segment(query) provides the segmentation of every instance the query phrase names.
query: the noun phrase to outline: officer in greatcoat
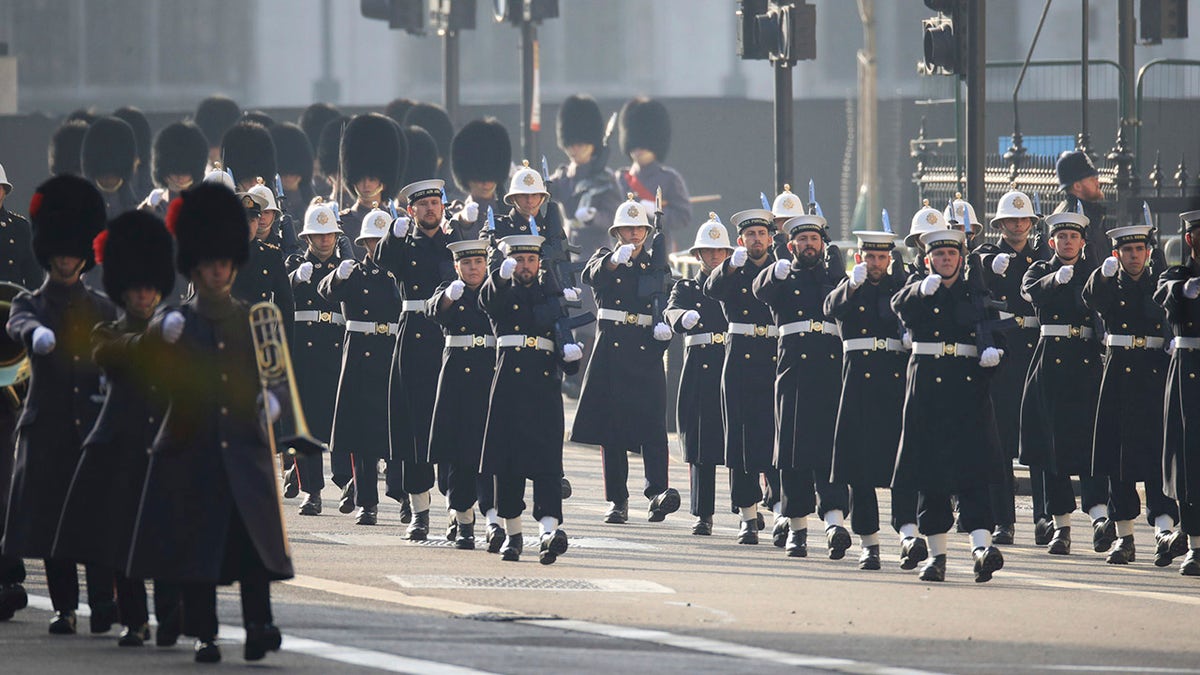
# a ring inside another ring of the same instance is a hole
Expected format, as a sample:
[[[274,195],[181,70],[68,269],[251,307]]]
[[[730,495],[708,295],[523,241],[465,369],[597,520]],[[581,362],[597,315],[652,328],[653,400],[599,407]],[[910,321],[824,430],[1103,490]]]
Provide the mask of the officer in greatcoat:
[[[32,232],[29,222],[23,217],[10,210],[5,203],[12,190],[12,185],[8,180],[4,167],[0,164],[0,281],[7,281],[27,289],[32,289],[40,286],[45,276],[34,255],[32,247]]]
[[[725,433],[722,420],[721,379],[724,362],[727,323],[719,302],[704,294],[704,284],[712,270],[724,263],[733,250],[726,227],[717,218],[715,213],[710,213],[708,220],[699,227],[689,253],[701,263],[694,276],[675,281],[664,316],[676,334],[683,335],[685,352],[676,409],[677,428],[689,468],[690,486],[690,512],[698,518],[691,532],[696,535],[711,535],[715,510],[716,468],[724,464]]]
[[[842,337],[843,362],[841,391],[834,434],[831,483],[850,485],[852,531],[861,538],[863,550],[859,560],[860,569],[873,570],[881,568],[879,548],[879,509],[875,488],[890,487],[900,435],[908,353],[902,341],[903,329],[889,299],[905,285],[904,270],[891,258],[895,237],[891,232],[855,231],[860,250],[853,269],[824,300],[824,314],[837,321]],[[916,492],[895,488],[891,493],[892,526],[900,535],[901,565],[911,569],[926,556],[924,541],[916,537]]]
[[[633,161],[630,165],[615,172],[623,195],[632,191],[647,212],[653,213],[657,189],[662,188],[663,225],[670,245],[686,232],[692,220],[691,199],[683,177],[677,170],[664,164],[670,148],[671,136],[670,115],[661,100],[638,97],[625,102],[619,114],[619,143],[622,154]]]
[[[1165,567],[1185,551],[1185,535],[1173,531],[1178,518],[1177,504],[1162,493],[1162,436],[1160,412],[1170,358],[1166,351],[1170,329],[1163,308],[1152,300],[1161,272],[1152,268],[1150,254],[1151,225],[1132,225],[1108,231],[1116,255],[1105,257],[1083,288],[1083,302],[1100,316],[1103,323],[1105,352],[1093,441],[1091,475],[1108,477],[1109,507],[1117,537],[1106,557],[1109,564],[1127,564],[1135,561],[1134,522],[1142,509],[1136,483],[1143,482],[1146,499],[1147,522],[1156,528],[1156,565]]]
[[[807,517],[814,512],[825,521],[826,541],[830,559],[842,559],[852,542],[844,524],[844,513],[850,509],[847,485],[830,483],[833,444],[840,390],[842,356],[839,327],[824,311],[824,300],[845,276],[845,270],[825,264],[824,217],[808,214],[791,218],[783,225],[788,234],[790,259],[779,260],[758,274],[752,286],[755,296],[769,306],[780,336],[775,383],[776,437],[774,463],[780,471],[782,516],[789,519],[789,531],[785,549],[790,557],[807,556]]]
[[[651,258],[647,243],[653,231],[642,205],[631,198],[618,208],[609,232],[621,243],[614,250],[603,246],[592,255],[582,274],[582,282],[591,287],[597,303],[598,339],[586,369],[571,436],[573,442],[601,446],[605,497],[610,505],[604,521],[619,524],[628,521],[628,452],[641,454],[644,468],[643,494],[649,500],[648,520],[659,523],[680,507],[680,493],[668,485],[668,459],[666,424],[666,380],[662,357],[673,334],[662,316],[654,316],[651,298],[639,294],[639,279],[649,271]]]
[[[487,227],[486,216],[489,206],[498,217],[503,209],[500,190],[506,185],[512,168],[512,150],[508,131],[499,121],[490,117],[470,121],[457,132],[451,144],[451,166],[455,184],[466,196],[451,203],[447,210],[450,215],[449,226],[455,240],[480,238],[483,230]]]
[[[177,237],[177,268],[187,270],[196,294],[182,307],[154,318],[146,332],[147,348],[161,350],[165,364],[157,373],[171,400],[161,428],[154,443],[126,573],[132,578],[154,578],[181,584],[184,634],[196,636],[195,661],[218,661],[216,585],[239,581],[245,638],[244,659],[253,662],[280,648],[281,635],[273,623],[269,582],[291,578],[293,571],[276,482],[279,472],[264,427],[275,419],[281,403],[269,392],[263,398],[250,324],[250,308],[229,294],[238,266],[247,259],[250,236],[245,210],[234,193],[219,185],[203,184],[181,194],[179,206],[170,211],[167,226]]]
[[[910,224],[910,233],[904,238],[905,246],[913,250],[914,255],[913,262],[908,265],[906,269],[908,275],[906,279],[907,283],[923,279],[929,273],[925,257],[926,252],[921,237],[926,232],[945,229],[949,227],[941,211],[930,207],[928,200],[924,200],[923,206],[914,215]]]
[[[386,212],[391,197],[396,191],[405,170],[408,149],[404,135],[391,119],[377,113],[369,113],[356,116],[347,123],[341,138],[339,165],[342,171],[337,180],[354,196],[354,203],[338,212],[343,231],[352,241],[357,241],[363,219],[378,203]],[[361,259],[366,250],[355,244],[354,251],[355,257]],[[335,126],[326,130],[336,132]]]
[[[541,525],[539,563],[551,564],[568,549],[567,534],[559,527],[563,521],[562,490],[564,421],[560,379],[576,370],[583,355],[578,343],[556,344],[554,325],[544,307],[552,300],[539,267],[543,237],[534,235],[513,235],[504,239],[506,257],[497,270],[491,271],[480,292],[479,301],[489,317],[497,341],[498,357],[491,392],[481,460],[481,473],[494,475],[496,506],[499,516],[505,520],[506,537],[500,551],[503,561],[518,561],[523,550],[522,516],[526,479],[533,483],[533,516]]]
[[[949,532],[956,522],[950,497],[957,496],[960,528],[970,533],[975,582],[987,582],[1003,565],[1002,553],[991,544],[992,523],[989,489],[1002,465],[1002,461],[989,392],[990,370],[1000,364],[1003,348],[989,345],[981,351],[976,339],[980,321],[994,320],[997,312],[979,303],[973,295],[979,291],[965,280],[965,232],[948,229],[921,234],[928,259],[925,263],[930,273],[924,279],[907,284],[892,298],[892,306],[914,338],[909,361],[900,445],[892,488],[918,491],[917,524],[920,532],[928,538],[930,558],[919,575],[923,581],[944,581]]]
[[[95,243],[97,261],[103,263],[104,291],[123,310],[120,320],[98,324],[92,333],[93,360],[104,372],[108,388],[99,416],[85,442],[59,521],[52,557],[93,564],[116,570],[116,590],[120,620],[124,627],[117,644],[124,646],[141,646],[149,637],[145,581],[124,575],[151,449],[167,408],[166,392],[151,377],[164,367],[155,351],[139,348],[137,338],[143,333],[174,285],[173,241],[162,220],[149,212],[135,211],[126,212],[110,222]],[[181,631],[178,587],[165,581],[155,583],[155,612],[158,619],[157,645],[173,645]]]
[[[31,380],[17,428],[17,443],[2,550],[5,556],[43,559],[54,615],[49,628],[52,634],[74,634],[79,591],[76,560],[53,558],[52,548],[60,513],[85,440],[98,414],[103,397],[100,372],[91,359],[91,331],[97,323],[116,320],[116,309],[104,295],[83,285],[81,275],[95,264],[92,242],[106,221],[104,200],[92,183],[76,176],[56,176],[39,185],[30,203],[30,216],[34,227],[33,252],[48,276],[40,288],[19,295],[13,300],[6,329],[9,336],[23,345],[31,357]],[[97,633],[107,632],[118,617],[113,597],[114,569],[93,563],[86,566],[91,631]]]
[[[1093,532],[1093,547],[1096,552],[1106,552],[1116,537],[1114,524],[1107,516],[1108,491],[1106,478],[1091,476],[1091,457],[1097,398],[1103,369],[1095,313],[1086,306],[1082,297],[1083,287],[1096,264],[1085,251],[1088,217],[1071,211],[1046,217],[1054,259],[1032,263],[1022,279],[1022,293],[1030,301],[1038,317],[1040,335],[1027,376],[1021,409],[1020,428],[1020,462],[1043,472],[1046,508],[1056,529],[1046,551],[1053,555],[1068,555],[1071,547],[1070,515],[1077,507],[1070,476],[1080,476],[1082,510],[1091,518]]]
[[[319,281],[318,292],[326,301],[339,303],[346,322],[340,373],[330,446],[334,471],[333,479],[344,491],[339,511],[349,513],[357,507],[356,524],[375,525],[377,521],[378,489],[378,461],[390,457],[388,388],[394,349],[401,311],[401,296],[394,274],[376,261],[374,253],[380,239],[388,235],[391,219],[387,213],[375,208],[364,220],[356,244],[370,253],[362,261],[344,259]],[[352,467],[352,482],[338,472],[338,466],[348,458]],[[400,468],[397,462],[389,465],[389,474]]]
[[[530,167],[528,160],[524,160],[521,167],[512,174],[507,192],[504,196],[504,203],[511,207],[505,214],[494,213],[494,230],[483,229],[479,237],[496,242],[505,237],[515,234],[528,234],[535,232],[549,241],[566,242],[561,205],[556,201],[552,200],[545,184],[544,177],[536,170]],[[489,268],[495,270],[504,258],[503,252],[494,244],[489,259]],[[573,299],[577,299],[578,289],[563,290]]]
[[[1154,298],[1165,310],[1173,332],[1171,361],[1168,371],[1166,393],[1164,397],[1164,447],[1163,451],[1164,489],[1167,496],[1177,500],[1180,511],[1181,531],[1187,535],[1187,553],[1179,572],[1186,576],[1200,576],[1200,470],[1188,469],[1192,466],[1200,466],[1200,430],[1185,424],[1187,413],[1200,407],[1200,211],[1191,211],[1180,215],[1185,232],[1184,264],[1168,268],[1160,277]]]

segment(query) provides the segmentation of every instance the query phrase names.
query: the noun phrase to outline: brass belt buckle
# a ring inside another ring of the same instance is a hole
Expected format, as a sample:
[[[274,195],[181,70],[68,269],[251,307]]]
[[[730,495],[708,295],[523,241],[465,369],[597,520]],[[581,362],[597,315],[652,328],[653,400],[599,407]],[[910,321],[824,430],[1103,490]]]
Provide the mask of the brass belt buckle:
[[[1024,328],[1025,324],[1025,316],[1015,316],[1014,319],[1019,328]]]
[[[767,327],[762,325],[754,325],[754,335],[760,337],[766,336],[767,332]]]
[[[328,323],[332,322],[332,312],[320,312],[318,321]]]
[[[472,344],[477,347],[485,345],[485,337],[481,335],[475,335],[472,340]]]
[[[638,318],[636,314],[632,313],[626,313],[624,323],[631,325],[635,325]]]
[[[1146,347],[1146,338],[1143,336],[1137,336],[1133,338],[1133,344],[1135,347],[1142,348]]]
[[[714,333],[712,337],[712,343],[717,344],[723,344],[725,341],[725,335],[722,333]]]
[[[811,331],[814,332],[819,333],[823,332],[823,323],[820,321],[811,321]]]
[[[536,336],[527,336],[524,343],[526,347],[535,348],[537,347],[537,340]]]
[[[877,338],[874,342],[874,348],[877,350],[885,350],[887,346],[887,341],[883,338]]]
[[[943,355],[948,356],[957,356],[957,343],[943,343],[943,347],[942,351]]]
[[[381,323],[377,323],[375,331],[378,334],[387,334],[389,328],[387,324]]]
[[[1081,328],[1077,326],[1069,326],[1069,336],[1074,338],[1078,338],[1081,333]]]

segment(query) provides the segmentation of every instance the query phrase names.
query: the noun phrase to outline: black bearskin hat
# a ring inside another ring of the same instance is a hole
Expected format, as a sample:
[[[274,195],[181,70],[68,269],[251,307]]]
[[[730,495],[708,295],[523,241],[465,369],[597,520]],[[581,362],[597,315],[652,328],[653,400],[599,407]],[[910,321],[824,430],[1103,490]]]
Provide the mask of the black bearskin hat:
[[[87,108],[79,108],[68,114],[64,121],[67,122],[78,120],[90,125],[101,117],[93,106]]]
[[[415,106],[417,102],[411,99],[403,98],[396,98],[389,102],[385,108],[384,114],[400,124],[404,124],[406,116],[409,110]]]
[[[30,202],[29,213],[33,231],[32,244],[36,259],[44,269],[49,269],[51,257],[61,255],[77,257],[86,260],[84,271],[91,269],[94,265],[92,241],[103,230],[106,217],[105,201],[97,189],[90,181],[76,175],[60,175],[51,178],[39,185]]]
[[[257,123],[269,129],[274,126],[276,122],[273,117],[260,110],[244,111],[238,122],[252,122]]]
[[[241,267],[248,258],[250,233],[245,209],[237,196],[223,185],[216,183],[202,183],[184,192],[169,205],[166,223],[168,230],[175,236],[177,244],[176,261],[179,272],[187,277],[200,262],[230,258],[236,267]]]
[[[53,175],[82,175],[82,152],[83,140],[89,128],[88,123],[82,120],[71,120],[64,123],[57,128],[52,137],[48,150],[48,162],[49,172]]]
[[[1098,175],[1098,171],[1086,153],[1077,150],[1063,152],[1056,163],[1056,172],[1060,185],[1064,191],[1071,187],[1076,182],[1086,178]]]
[[[579,143],[592,144],[598,152],[603,142],[604,124],[600,109],[595,99],[587,95],[573,95],[565,99],[557,114],[556,123],[557,140],[559,147],[564,149],[571,145]]]
[[[143,165],[148,165],[150,161],[151,141],[151,130],[149,122],[145,115],[140,109],[130,106],[125,106],[114,111],[113,116],[121,119],[130,125],[134,133],[137,156],[141,161]]]
[[[322,174],[328,176],[335,176],[339,174],[340,151],[342,138],[346,125],[351,121],[349,117],[342,116],[328,122],[322,130],[316,147],[317,163]]]
[[[198,105],[193,120],[204,134],[210,147],[219,146],[226,131],[237,122],[241,114],[238,104],[230,98],[222,95],[214,95],[204,99]]]
[[[409,126],[403,130],[407,143],[407,158],[403,180],[398,188],[419,181],[437,178],[437,161],[438,157],[436,143],[430,134],[421,127]]]
[[[85,176],[93,180],[102,176],[116,176],[127,181],[132,177],[137,150],[134,132],[129,124],[117,117],[102,117],[92,124],[84,137],[82,147],[82,165]]]
[[[278,173],[285,175],[292,174],[301,176],[302,180],[307,181],[311,179],[313,171],[313,153],[307,137],[299,126],[290,122],[286,122],[270,127],[269,131],[275,144],[278,169]]]
[[[343,116],[338,108],[328,103],[321,102],[312,104],[303,111],[298,121],[299,125],[307,136],[311,146],[315,149],[318,145],[323,129],[327,123]]]
[[[468,181],[484,182],[493,180],[502,192],[505,188],[511,167],[512,150],[509,135],[505,127],[494,118],[489,118],[468,122],[454,137],[451,149],[451,166],[456,184],[464,191],[468,190]]]
[[[406,114],[402,126],[417,126],[426,130],[433,138],[437,146],[439,158],[444,158],[448,155],[455,131],[452,123],[445,109],[438,105],[427,103],[416,103]]]
[[[346,126],[341,143],[341,159],[344,183],[351,188],[363,178],[372,177],[379,179],[383,185],[383,195],[390,195],[400,187],[399,182],[404,172],[407,156],[405,140],[394,121],[378,112],[356,115]]]
[[[192,176],[193,183],[198,183],[203,179],[208,157],[208,145],[203,132],[191,121],[178,121],[164,127],[155,138],[152,151],[152,172],[156,184],[165,188],[167,175],[175,174]]]
[[[253,183],[255,178],[261,177],[266,181],[272,181],[276,173],[276,163],[275,146],[270,134],[265,127],[258,123],[242,121],[231,127],[225,134],[221,142],[221,150],[223,166],[232,172],[235,182],[240,184],[246,181]]]
[[[660,161],[665,160],[669,149],[671,132],[669,115],[664,105],[659,101],[642,97],[638,97],[627,102],[623,107],[620,114],[620,145],[622,153],[627,156],[634,149],[641,148],[653,152]]]
[[[173,262],[173,240],[161,218],[147,211],[129,210],[109,221],[105,229],[94,239],[94,252],[97,263],[103,264],[102,279],[105,294],[119,306],[124,307],[123,293],[130,289],[148,287],[156,289],[164,297],[170,294],[175,282],[175,270]]]

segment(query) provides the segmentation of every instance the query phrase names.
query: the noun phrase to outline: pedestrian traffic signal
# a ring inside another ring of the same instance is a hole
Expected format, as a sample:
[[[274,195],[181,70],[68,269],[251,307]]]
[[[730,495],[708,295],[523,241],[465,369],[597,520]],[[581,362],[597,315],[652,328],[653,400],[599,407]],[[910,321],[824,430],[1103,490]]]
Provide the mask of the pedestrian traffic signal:
[[[1140,7],[1140,15],[1141,27],[1140,36],[1145,44],[1160,44],[1163,39],[1188,38],[1187,5],[1187,0],[1142,0]]]

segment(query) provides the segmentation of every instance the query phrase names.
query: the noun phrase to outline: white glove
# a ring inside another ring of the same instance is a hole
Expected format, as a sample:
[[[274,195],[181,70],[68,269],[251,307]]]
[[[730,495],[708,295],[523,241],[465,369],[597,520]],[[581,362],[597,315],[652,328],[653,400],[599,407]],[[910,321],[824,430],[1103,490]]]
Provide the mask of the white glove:
[[[611,259],[612,263],[616,265],[622,265],[628,263],[632,256],[635,246],[632,244],[625,244],[618,247],[613,253]]]
[[[731,268],[740,268],[745,264],[748,258],[748,252],[746,248],[738,245],[734,250],[729,259],[729,264]]]
[[[1011,262],[1011,256],[1006,253],[1000,253],[995,255],[991,264],[992,271],[997,275],[1004,276]]]
[[[901,339],[902,345],[905,350],[911,350],[913,343],[913,336],[911,330],[906,330],[903,334]]]
[[[1061,285],[1064,285],[1070,282],[1074,274],[1074,265],[1064,265],[1057,270],[1055,274],[1055,282]]]
[[[569,363],[579,361],[583,356],[581,344],[569,343],[563,346],[563,361]]]
[[[184,329],[185,319],[183,315],[177,311],[171,311],[162,320],[161,327],[163,339],[169,344],[173,344],[179,340]]]
[[[343,260],[336,269],[335,274],[338,279],[345,280],[349,278],[355,266],[355,261],[351,260]]]
[[[563,298],[569,302],[578,302],[580,298],[581,289],[576,287],[567,287],[563,289]]]
[[[980,356],[980,365],[985,368],[991,368],[996,367],[999,363],[1005,351],[991,347],[987,347]]]
[[[689,330],[695,326],[700,321],[700,314],[694,310],[687,310],[680,319],[680,322],[684,329]]]
[[[296,269],[296,278],[302,282],[308,282],[311,280],[313,269],[313,265],[311,262],[305,261]]]
[[[266,423],[272,424],[280,418],[281,412],[281,406],[279,401],[274,393],[268,391],[266,394],[267,405],[263,406],[263,395],[260,393],[257,398],[257,404],[262,409],[260,413]]]
[[[161,188],[159,189],[152,190],[147,199],[148,204],[152,207],[156,207],[163,201],[167,191]]]
[[[665,323],[660,321],[653,327],[653,336],[655,340],[662,341],[669,341],[672,336],[672,332],[669,326]]]
[[[1107,278],[1110,278],[1115,276],[1119,268],[1119,261],[1116,257],[1110,256],[1104,260],[1101,266],[1101,275]]]
[[[590,206],[586,207],[580,206],[575,212],[574,217],[578,222],[585,223],[590,222],[595,217],[597,212],[596,208]]]
[[[56,346],[56,337],[54,331],[43,326],[39,326],[33,331],[32,338],[32,347],[35,354],[40,355],[44,355],[48,354],[54,350]]]
[[[1167,341],[1165,349],[1166,352],[1169,357],[1173,357],[1176,347],[1174,339]]]
[[[649,216],[653,215],[657,210],[656,202],[653,200],[641,200],[640,203],[643,208],[645,213]]]
[[[849,278],[849,286],[852,288],[856,288],[862,285],[865,281],[867,277],[867,263],[857,263],[852,269]]]
[[[457,301],[462,297],[465,287],[465,283],[461,280],[456,279],[450,283],[445,292],[446,297],[452,301]]]
[[[1196,299],[1200,294],[1200,277],[1194,277],[1185,282],[1182,291],[1184,296],[1190,299]]]
[[[935,274],[931,274],[922,281],[918,289],[920,294],[927,297],[933,295],[941,285],[943,278],[939,275]]]
[[[782,280],[787,278],[791,269],[791,261],[787,260],[778,260],[773,267],[773,271],[774,277],[778,280]]]
[[[410,222],[409,218],[403,216],[399,216],[393,221],[392,228],[393,237],[402,238],[406,236],[409,228]]]
[[[512,258],[505,258],[500,265],[499,272],[501,279],[510,280],[513,276],[518,262]]]
[[[479,207],[478,203],[472,201],[465,204],[465,205],[458,215],[458,220],[468,223],[473,223],[478,218],[479,212]]]

